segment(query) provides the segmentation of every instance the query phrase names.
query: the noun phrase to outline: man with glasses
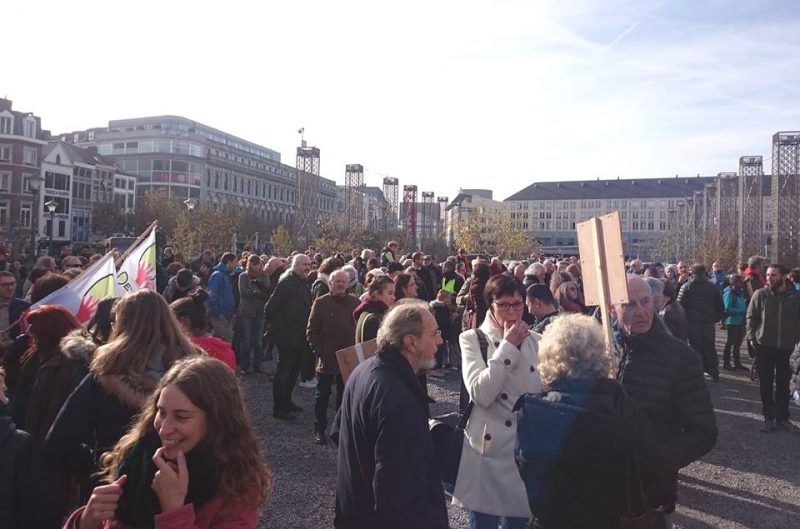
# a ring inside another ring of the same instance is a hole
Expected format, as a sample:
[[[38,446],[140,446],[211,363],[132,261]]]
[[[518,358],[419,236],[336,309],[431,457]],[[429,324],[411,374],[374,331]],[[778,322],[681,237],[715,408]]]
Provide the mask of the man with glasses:
[[[15,325],[13,329],[8,329],[11,324],[17,322],[25,310],[31,305],[22,299],[15,297],[17,281],[14,275],[10,272],[4,271],[0,271],[0,331],[6,331],[8,338],[12,340],[18,336],[19,332],[19,326]]]

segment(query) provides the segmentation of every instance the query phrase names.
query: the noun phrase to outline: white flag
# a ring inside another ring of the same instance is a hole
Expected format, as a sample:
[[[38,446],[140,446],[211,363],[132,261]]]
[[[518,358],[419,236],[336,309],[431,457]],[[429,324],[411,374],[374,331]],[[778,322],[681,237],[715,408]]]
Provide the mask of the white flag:
[[[156,250],[155,227],[153,227],[148,236],[132,249],[130,251],[118,270],[117,276],[116,295],[121,296],[128,292],[146,288],[155,290],[156,264]]]
[[[69,283],[39,301],[30,308],[34,309],[42,305],[60,305],[74,315],[83,326],[95,315],[99,300],[115,296],[115,283],[114,279],[116,275],[113,255],[108,253]]]

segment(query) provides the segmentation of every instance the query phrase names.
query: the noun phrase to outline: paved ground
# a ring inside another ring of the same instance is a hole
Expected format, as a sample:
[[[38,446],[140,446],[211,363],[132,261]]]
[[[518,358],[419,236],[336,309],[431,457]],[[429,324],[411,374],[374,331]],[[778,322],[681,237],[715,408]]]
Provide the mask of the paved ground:
[[[763,529],[795,529],[800,527],[800,435],[780,432],[765,435],[757,430],[761,422],[758,388],[743,371],[732,374],[723,371],[721,383],[708,382],[717,414],[719,438],[716,448],[705,457],[682,471],[679,492],[679,506],[674,520],[677,527],[685,529]],[[259,528],[272,529],[291,527],[295,529],[332,527],[333,496],[336,468],[336,455],[334,446],[319,447],[312,443],[313,391],[297,387],[294,394],[296,402],[306,409],[293,424],[275,421],[271,415],[272,406],[271,385],[263,375],[249,375],[243,382],[254,422],[275,477],[275,489],[262,516]],[[458,400],[458,375],[454,371],[447,379],[431,381],[430,391],[438,403],[431,408],[434,415],[455,410]],[[449,506],[450,524],[453,529],[468,528],[465,513],[460,508]],[[718,333],[718,348],[721,353],[724,342],[723,333]],[[800,417],[800,408],[792,404],[793,417]]]

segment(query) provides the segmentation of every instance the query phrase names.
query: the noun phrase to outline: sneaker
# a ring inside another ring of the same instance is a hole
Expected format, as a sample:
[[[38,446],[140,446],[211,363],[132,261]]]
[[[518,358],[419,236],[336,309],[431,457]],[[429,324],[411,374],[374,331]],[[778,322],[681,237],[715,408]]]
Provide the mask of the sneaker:
[[[315,389],[317,386],[317,379],[313,378],[307,381],[301,381],[299,382],[299,386],[306,389]]]
[[[787,420],[780,420],[775,422],[775,428],[786,432],[793,433],[800,433],[800,430],[789,421]]]
[[[760,426],[759,431],[765,433],[770,433],[775,430],[776,426],[774,421],[770,420],[764,420],[763,424]]]
[[[321,446],[326,445],[327,440],[326,439],[324,433],[320,432],[315,432],[314,435],[314,443]]]
[[[249,373],[250,372],[249,369],[245,368],[240,368],[240,375],[245,376],[247,376]]]

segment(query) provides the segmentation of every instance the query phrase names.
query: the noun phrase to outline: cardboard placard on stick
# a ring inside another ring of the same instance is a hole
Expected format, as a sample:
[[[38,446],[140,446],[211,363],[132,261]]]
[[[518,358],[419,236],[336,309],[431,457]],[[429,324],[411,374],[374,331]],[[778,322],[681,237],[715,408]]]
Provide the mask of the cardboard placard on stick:
[[[586,305],[598,305],[601,309],[604,332],[609,349],[612,342],[609,308],[613,304],[620,304],[629,302],[619,211],[582,222],[576,225],[585,300]]]
[[[339,350],[336,353],[337,360],[343,381],[346,382],[352,372],[358,364],[370,357],[375,355],[377,351],[377,340],[374,339]]]

